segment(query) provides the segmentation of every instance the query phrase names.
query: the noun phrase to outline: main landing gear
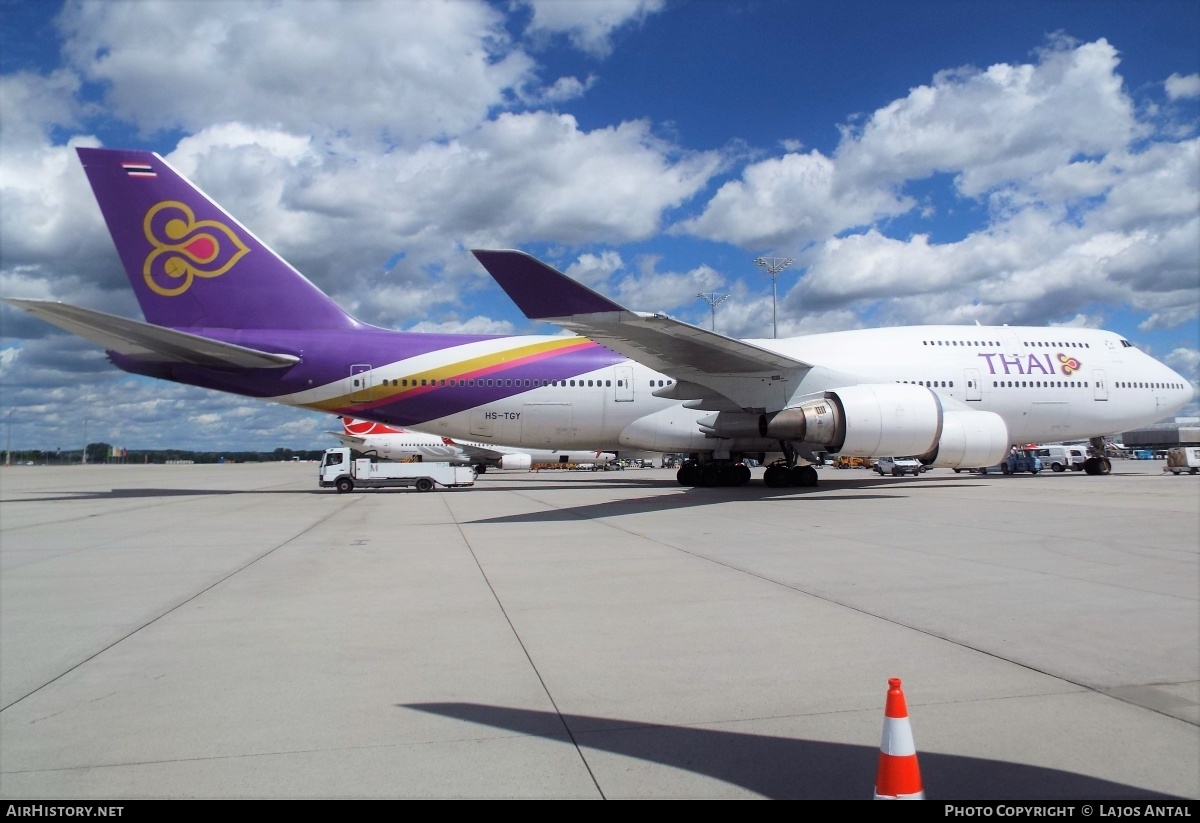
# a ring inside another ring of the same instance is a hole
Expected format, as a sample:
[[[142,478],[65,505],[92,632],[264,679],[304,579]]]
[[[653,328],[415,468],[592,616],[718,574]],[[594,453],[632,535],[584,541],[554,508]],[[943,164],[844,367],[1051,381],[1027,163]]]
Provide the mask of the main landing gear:
[[[764,484],[771,488],[798,487],[812,487],[818,485],[818,477],[815,467],[811,465],[796,465],[796,451],[792,444],[786,441],[779,441],[784,457],[768,466],[764,474]]]
[[[727,486],[741,486],[751,479],[750,469],[740,462],[720,461],[699,462],[695,460],[689,459],[684,461],[677,473],[677,480],[680,485],[704,487]]]
[[[796,465],[788,466],[785,460],[780,460],[768,466],[764,474],[764,484],[772,488],[797,487],[815,487],[818,483],[818,473],[813,465]]]
[[[741,462],[742,455],[736,454],[730,459],[701,461],[693,457],[684,461],[677,473],[677,480],[681,485],[703,487],[726,486],[741,486],[751,479],[750,469]],[[812,487],[818,485],[818,475],[814,465],[796,465],[797,452],[790,442],[781,441],[780,446],[784,457],[767,466],[764,475],[764,484],[772,488],[799,487]]]

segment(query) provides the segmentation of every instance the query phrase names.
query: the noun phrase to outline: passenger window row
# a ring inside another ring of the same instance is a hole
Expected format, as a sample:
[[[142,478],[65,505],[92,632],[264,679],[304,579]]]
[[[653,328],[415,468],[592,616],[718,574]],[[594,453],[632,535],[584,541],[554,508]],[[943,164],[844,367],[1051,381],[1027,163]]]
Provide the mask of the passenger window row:
[[[581,379],[557,380],[525,379],[452,379],[432,379],[428,378],[416,379],[417,378],[384,379],[380,385],[395,387],[539,387],[547,386],[576,387],[612,387],[613,380],[586,380]],[[650,380],[649,384],[651,388],[673,385],[674,380]],[[617,387],[624,387],[625,381],[621,379],[615,381]],[[359,385],[356,379],[355,386]]]
[[[993,387],[1042,387],[1046,388],[1053,387],[1059,388],[1063,387],[1070,388],[1086,388],[1090,386],[1088,381],[1002,381],[993,381]]]
[[[1185,386],[1181,383],[1169,382],[1133,382],[1119,381],[1114,385],[1119,388],[1138,388],[1161,389],[1181,389]]]

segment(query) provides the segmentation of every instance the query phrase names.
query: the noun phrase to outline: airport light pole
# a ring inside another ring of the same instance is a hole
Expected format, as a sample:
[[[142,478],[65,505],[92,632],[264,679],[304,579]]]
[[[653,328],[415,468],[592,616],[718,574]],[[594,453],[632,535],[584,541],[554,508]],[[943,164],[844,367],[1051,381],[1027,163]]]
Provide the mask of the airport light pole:
[[[710,306],[712,318],[712,330],[715,331],[715,306],[730,297],[730,294],[719,295],[715,293],[698,293],[697,297],[706,301]]]
[[[15,406],[10,409],[5,418],[6,424],[6,452],[5,465],[11,466],[11,418],[16,409]]]
[[[776,314],[777,294],[776,280],[779,273],[794,262],[792,258],[765,258],[759,257],[754,260],[755,264],[765,269],[772,279],[773,307],[773,338],[777,338],[777,318]]]

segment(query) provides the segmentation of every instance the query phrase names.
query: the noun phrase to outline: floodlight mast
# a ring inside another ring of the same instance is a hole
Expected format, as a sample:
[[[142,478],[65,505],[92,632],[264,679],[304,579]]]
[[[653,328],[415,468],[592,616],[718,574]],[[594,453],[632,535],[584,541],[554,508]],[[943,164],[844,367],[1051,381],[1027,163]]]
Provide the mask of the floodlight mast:
[[[779,272],[780,272],[794,262],[792,258],[767,258],[759,257],[754,260],[755,264],[765,269],[772,279],[773,309],[773,338],[777,338],[777,317],[776,313],[777,295],[776,279]]]
[[[698,293],[697,297],[703,299],[709,303],[712,316],[712,330],[715,331],[715,306],[731,296],[729,294],[719,295],[715,292],[711,293]]]

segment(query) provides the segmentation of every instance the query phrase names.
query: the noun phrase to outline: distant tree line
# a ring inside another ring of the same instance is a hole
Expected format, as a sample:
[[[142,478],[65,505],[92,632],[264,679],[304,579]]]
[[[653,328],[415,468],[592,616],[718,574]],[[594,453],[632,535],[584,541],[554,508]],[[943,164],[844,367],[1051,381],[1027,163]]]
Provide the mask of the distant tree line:
[[[86,452],[88,464],[164,464],[170,462],[190,461],[197,464],[214,463],[242,463],[320,460],[324,450],[296,450],[285,448],[277,448],[270,452],[228,451],[192,451],[176,449],[114,449],[111,444],[97,442],[88,444],[84,450],[14,450],[6,456],[8,461],[14,464],[56,465],[81,464]]]

